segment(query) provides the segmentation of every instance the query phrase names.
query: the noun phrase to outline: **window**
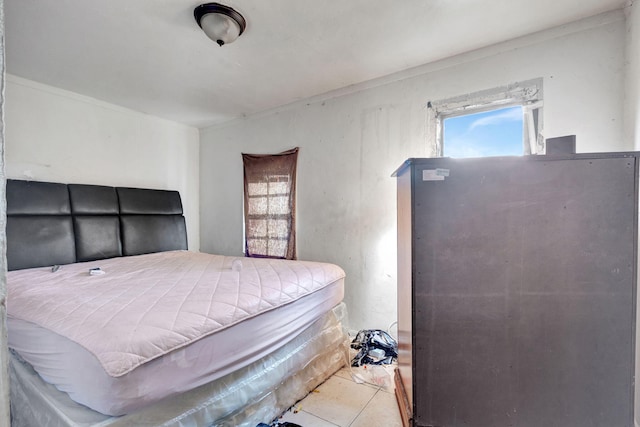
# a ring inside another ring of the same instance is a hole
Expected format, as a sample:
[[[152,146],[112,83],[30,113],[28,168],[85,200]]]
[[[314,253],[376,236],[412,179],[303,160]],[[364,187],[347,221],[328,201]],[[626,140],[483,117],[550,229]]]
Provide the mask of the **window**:
[[[297,159],[298,147],[278,154],[268,155],[242,154],[244,167],[244,208],[245,230],[245,255],[251,257],[265,257],[289,259],[296,259],[295,232],[295,199]]]
[[[537,79],[500,88],[489,90],[441,101],[428,103],[428,130],[431,140],[431,151],[438,156],[455,157],[469,157],[502,156],[530,154],[545,154],[544,139],[542,133],[542,79]]]

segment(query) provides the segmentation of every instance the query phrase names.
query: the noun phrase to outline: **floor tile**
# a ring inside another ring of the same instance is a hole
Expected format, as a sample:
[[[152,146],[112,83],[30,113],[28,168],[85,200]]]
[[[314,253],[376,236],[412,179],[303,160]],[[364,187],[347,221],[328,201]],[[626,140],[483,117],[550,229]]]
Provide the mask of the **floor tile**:
[[[352,380],[350,367],[348,366],[342,368],[333,375],[346,379],[351,380]]]
[[[357,384],[372,387],[377,390],[380,387],[375,383],[375,379],[371,378],[370,373],[367,368],[359,367],[344,367],[334,374],[334,375],[351,381]]]
[[[393,394],[380,390],[375,395],[356,419],[349,427],[369,427],[374,426],[397,427],[402,427],[402,423],[401,418],[395,397]]]
[[[364,384],[376,388],[382,388],[388,391],[393,391],[394,385],[393,377],[394,379],[393,367],[387,366],[376,366],[369,365],[361,367],[355,367],[351,369],[351,379],[358,384]]]
[[[364,387],[344,378],[337,376],[333,376],[320,386],[297,405],[303,411],[342,427],[348,426],[362,411],[366,405],[376,393],[378,391],[371,387]]]

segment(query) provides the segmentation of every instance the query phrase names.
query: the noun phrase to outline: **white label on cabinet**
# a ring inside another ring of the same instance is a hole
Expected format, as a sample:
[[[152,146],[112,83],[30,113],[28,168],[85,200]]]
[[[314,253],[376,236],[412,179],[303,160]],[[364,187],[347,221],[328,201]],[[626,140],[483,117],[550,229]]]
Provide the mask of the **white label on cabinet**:
[[[423,181],[442,181],[446,179],[444,178],[449,176],[450,169],[443,169],[439,168],[437,169],[427,170],[423,170],[422,177]]]

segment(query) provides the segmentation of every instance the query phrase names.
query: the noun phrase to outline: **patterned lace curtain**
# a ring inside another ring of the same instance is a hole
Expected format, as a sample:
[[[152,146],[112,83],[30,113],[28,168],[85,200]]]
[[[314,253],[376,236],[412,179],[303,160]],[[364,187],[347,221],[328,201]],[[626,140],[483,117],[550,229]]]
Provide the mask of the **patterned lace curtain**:
[[[259,155],[253,154],[242,154],[244,167],[244,209],[245,231],[245,255],[249,257],[264,257],[290,259],[296,259],[295,231],[296,177],[298,147],[278,154]]]

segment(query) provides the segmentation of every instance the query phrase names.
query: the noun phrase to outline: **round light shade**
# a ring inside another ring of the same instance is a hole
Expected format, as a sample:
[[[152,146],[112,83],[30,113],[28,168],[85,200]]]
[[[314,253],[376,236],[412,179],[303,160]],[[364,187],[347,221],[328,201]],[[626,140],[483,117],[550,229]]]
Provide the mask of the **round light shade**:
[[[231,8],[217,3],[209,3],[198,6],[194,11],[194,16],[198,24],[209,38],[215,41],[221,46],[235,41],[243,32],[246,27],[246,21],[238,12]]]

